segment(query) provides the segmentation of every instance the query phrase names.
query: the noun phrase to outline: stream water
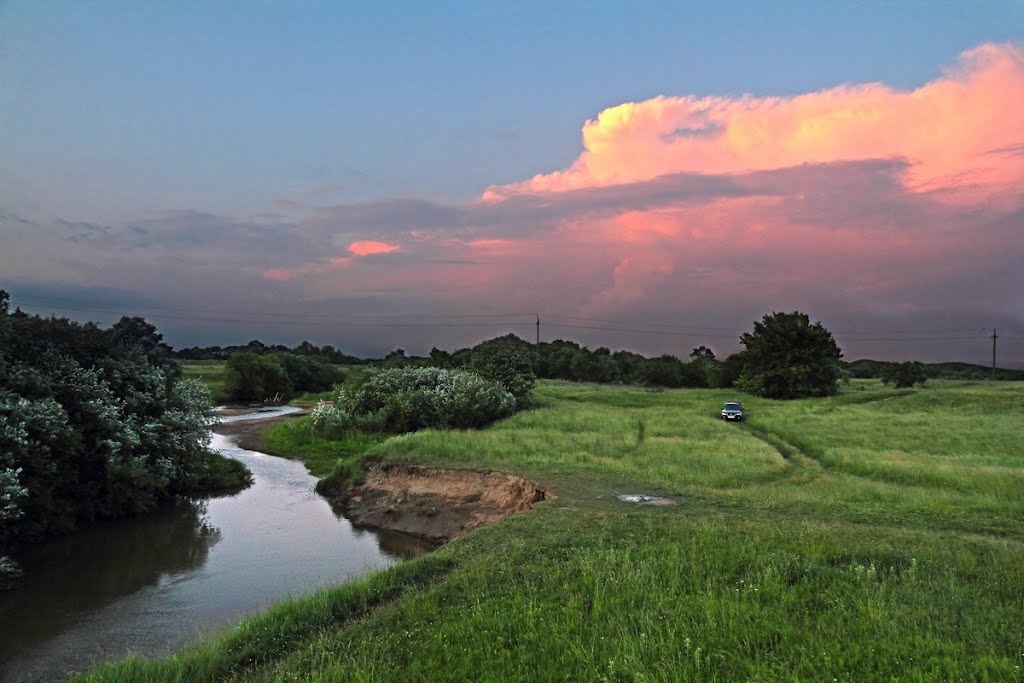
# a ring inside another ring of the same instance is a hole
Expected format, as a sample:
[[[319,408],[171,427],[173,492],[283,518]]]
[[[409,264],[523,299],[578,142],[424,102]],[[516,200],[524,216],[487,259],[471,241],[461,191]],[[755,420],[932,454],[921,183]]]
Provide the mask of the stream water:
[[[214,434],[213,449],[247,464],[254,476],[254,485],[230,497],[171,503],[143,517],[102,524],[27,548],[17,558],[26,575],[17,588],[0,594],[0,680],[14,682],[51,680],[133,652],[151,657],[170,653],[200,635],[224,628],[271,603],[378,569],[429,550],[427,544],[399,534],[356,529],[313,491],[315,480],[301,463],[238,448],[228,437]],[[281,410],[222,418],[226,421],[264,418],[288,412]]]

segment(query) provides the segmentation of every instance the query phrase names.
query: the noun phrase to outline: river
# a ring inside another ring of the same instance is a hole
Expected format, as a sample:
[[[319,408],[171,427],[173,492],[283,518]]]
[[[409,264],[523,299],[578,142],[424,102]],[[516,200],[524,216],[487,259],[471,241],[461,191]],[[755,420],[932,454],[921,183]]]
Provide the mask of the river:
[[[233,496],[171,503],[142,517],[101,524],[29,547],[17,556],[26,576],[15,590],[0,593],[0,680],[20,683],[58,678],[131,653],[154,657],[172,652],[196,637],[221,629],[281,599],[367,573],[429,550],[425,543],[397,534],[356,529],[313,491],[315,480],[301,463],[238,448],[228,437],[214,434],[213,449],[245,463],[255,476],[253,486]],[[229,421],[270,417],[287,411],[279,410],[225,418]]]

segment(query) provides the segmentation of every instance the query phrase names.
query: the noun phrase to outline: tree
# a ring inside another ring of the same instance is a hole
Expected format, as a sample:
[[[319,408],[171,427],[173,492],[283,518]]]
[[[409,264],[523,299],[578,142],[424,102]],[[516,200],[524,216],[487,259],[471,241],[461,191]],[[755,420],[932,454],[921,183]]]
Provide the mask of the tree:
[[[529,344],[514,335],[510,334],[483,342],[472,349],[470,369],[486,379],[496,382],[515,397],[517,409],[521,409],[527,405],[536,380],[536,376],[533,369],[534,363],[534,355]]]
[[[731,388],[740,377],[742,373],[745,362],[745,354],[741,351],[730,355],[723,361],[716,378],[714,385],[719,388]]]
[[[610,352],[604,353],[592,352],[584,348],[575,352],[570,363],[570,374],[572,379],[576,381],[606,383],[618,381],[620,376],[618,365],[612,360]]]
[[[721,364],[716,359],[712,350],[706,346],[702,345],[695,348],[691,351],[689,364],[695,372],[699,373],[702,378],[700,386],[708,387],[717,385],[719,375],[721,371]]]
[[[715,355],[711,349],[706,346],[702,345],[691,350],[690,358],[694,360],[708,360],[712,361],[715,360]]]
[[[917,384],[924,385],[929,376],[927,367],[921,362],[909,362],[888,364],[882,372],[882,380],[885,385],[892,384],[897,388],[909,388]]]
[[[249,401],[266,402],[274,399],[287,400],[292,396],[293,388],[286,371],[277,357],[246,352],[231,354],[225,366],[223,391],[228,401]]]
[[[741,335],[741,343],[745,346],[744,367],[736,386],[745,392],[770,398],[781,399],[832,395],[838,392],[838,382],[842,374],[841,361],[842,354],[831,333],[818,322],[811,324],[808,315],[800,312],[784,313],[772,313],[764,316],[761,321],[755,322],[753,332]]]

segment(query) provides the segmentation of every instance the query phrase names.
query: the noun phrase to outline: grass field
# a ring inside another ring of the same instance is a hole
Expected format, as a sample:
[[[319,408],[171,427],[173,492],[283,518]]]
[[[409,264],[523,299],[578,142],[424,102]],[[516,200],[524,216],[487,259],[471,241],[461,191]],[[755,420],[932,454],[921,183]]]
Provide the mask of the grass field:
[[[224,383],[225,361],[181,361],[182,377],[188,379],[197,379],[205,385],[216,398],[223,388]]]
[[[331,590],[289,602],[171,658],[153,661],[132,659],[94,671],[94,680],[342,680],[365,681],[464,680],[525,681],[828,680],[1024,680],[1024,383],[931,382],[925,389],[896,390],[857,380],[835,398],[781,403],[740,397],[751,414],[743,424],[724,424],[716,413],[736,393],[716,390],[665,391],[541,382],[536,390],[540,406],[479,432],[421,432],[367,445],[372,456],[394,461],[511,471],[545,482],[557,496],[530,511],[452,542],[436,552]],[[315,473],[325,474],[332,458],[350,460],[363,444],[314,447],[298,421],[276,436],[275,449],[305,450]],[[672,508],[645,508],[617,502],[615,493],[667,494],[678,503]]]

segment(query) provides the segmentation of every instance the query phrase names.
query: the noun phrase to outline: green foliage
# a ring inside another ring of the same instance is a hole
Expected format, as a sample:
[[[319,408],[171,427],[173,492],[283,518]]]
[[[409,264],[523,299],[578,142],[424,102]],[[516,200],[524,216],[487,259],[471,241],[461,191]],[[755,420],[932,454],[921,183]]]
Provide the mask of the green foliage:
[[[279,357],[251,352],[239,352],[231,355],[227,362],[224,373],[224,397],[227,401],[277,403],[287,402],[293,394],[294,388]]]
[[[557,340],[540,344],[539,357],[536,364],[538,376],[543,378],[564,379],[581,382],[640,384],[644,386],[673,388],[688,387],[707,387],[717,380],[719,366],[709,348],[703,346],[693,350],[697,354],[687,363],[674,356],[666,355],[654,358],[646,358],[639,354],[622,350],[612,353],[606,348],[591,350],[569,341]]]
[[[882,380],[884,384],[892,384],[897,388],[909,388],[914,386],[915,384],[924,385],[930,376],[927,367],[922,363],[909,361],[897,364],[889,364],[882,373]]]
[[[547,485],[558,498],[364,579],[285,603],[172,657],[107,664],[86,680],[193,681],[361,680],[634,681],[1019,680],[1024,669],[1024,602],[1021,539],[1024,534],[1024,384],[931,382],[919,391],[893,390],[876,381],[856,381],[833,397],[778,402],[751,397],[749,423],[724,425],[715,412],[736,393],[726,390],[665,391],[544,381],[535,388],[540,406],[481,430],[420,432],[382,441],[368,456],[387,462],[511,471]],[[617,491],[666,495],[679,503],[669,508],[626,505],[612,497]]]
[[[742,351],[729,355],[718,369],[713,386],[717,388],[731,388],[741,376],[745,362],[745,355]]]
[[[290,353],[279,353],[274,355],[283,368],[293,389],[298,392],[323,392],[329,390],[343,379],[342,373],[335,367],[327,363],[308,356],[298,355]]]
[[[611,357],[610,353],[604,353],[590,352],[586,350],[577,350],[573,355],[569,365],[570,378],[576,381],[606,383],[621,381],[621,375],[618,366]]]
[[[433,368],[394,368],[372,371],[338,391],[332,407],[322,403],[314,410],[313,419],[317,432],[326,435],[337,435],[352,430],[375,432],[402,433],[429,428],[477,428],[512,414],[516,407],[516,399],[499,384],[468,371]]]
[[[279,401],[286,400],[309,403],[330,398],[329,393],[334,386],[346,378],[346,369],[330,364],[318,357],[289,352],[258,354],[245,352],[234,355],[230,364],[218,361],[186,361],[183,365],[184,375],[200,379],[215,391],[216,398],[223,402],[259,402],[273,400],[276,394]]]
[[[1024,381],[1024,370],[1014,370],[1002,368],[997,368],[993,379],[992,367],[988,366],[959,362],[924,363],[928,377],[932,379],[979,380]],[[868,378],[883,379],[887,372],[891,372],[893,367],[899,363],[861,359],[845,364],[852,378]]]
[[[754,331],[741,335],[741,341],[745,347],[743,371],[735,386],[748,393],[773,399],[789,399],[812,396],[828,396],[838,393],[838,382],[842,374],[841,360],[842,354],[831,333],[818,322],[811,325],[808,315],[798,312],[768,314],[754,324]]]
[[[702,345],[693,349],[690,354],[690,359],[699,360],[711,361],[715,360],[715,355],[711,349],[706,346]]]
[[[534,369],[534,356],[529,344],[513,335],[509,335],[482,342],[472,349],[470,368],[482,377],[497,383],[513,396],[518,407],[522,408],[527,405],[536,380]]]
[[[175,495],[245,483],[249,478],[245,469],[208,451],[210,418],[208,391],[195,380],[178,380],[178,365],[170,360],[157,330],[140,318],[124,318],[107,331],[95,325],[27,315],[0,305],[0,357],[6,370],[0,377],[0,555],[13,543],[71,531],[86,522],[138,514]]]

